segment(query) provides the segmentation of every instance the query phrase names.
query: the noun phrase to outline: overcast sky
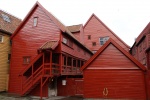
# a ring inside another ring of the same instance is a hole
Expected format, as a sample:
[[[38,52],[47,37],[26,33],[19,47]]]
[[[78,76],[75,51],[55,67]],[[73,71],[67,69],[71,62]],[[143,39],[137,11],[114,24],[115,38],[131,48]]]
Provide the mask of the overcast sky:
[[[150,20],[150,0],[38,0],[46,9],[59,19],[63,24],[67,26],[69,25],[82,24],[84,25],[89,18],[92,14],[93,13],[101,20],[115,33],[124,41],[130,46],[133,44],[135,39],[141,32],[149,22]],[[13,15],[21,19],[25,19],[24,18],[36,2],[37,0],[0,0],[0,9],[1,9],[8,12]]]

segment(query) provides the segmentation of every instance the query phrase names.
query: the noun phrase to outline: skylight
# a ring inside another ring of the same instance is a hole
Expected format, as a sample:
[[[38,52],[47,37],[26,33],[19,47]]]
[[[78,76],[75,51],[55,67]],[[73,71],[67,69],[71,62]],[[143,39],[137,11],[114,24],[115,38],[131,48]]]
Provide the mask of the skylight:
[[[3,20],[7,22],[11,22],[9,17],[7,15],[3,14],[2,15]]]

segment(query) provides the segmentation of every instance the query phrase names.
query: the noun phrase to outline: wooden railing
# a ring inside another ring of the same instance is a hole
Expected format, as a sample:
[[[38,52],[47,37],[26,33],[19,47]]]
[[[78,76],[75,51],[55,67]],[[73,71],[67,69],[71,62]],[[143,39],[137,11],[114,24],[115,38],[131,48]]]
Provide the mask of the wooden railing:
[[[78,67],[76,67],[64,65],[62,67],[62,74],[69,74],[67,75],[76,74],[81,74],[80,68]]]
[[[35,58],[37,59],[37,60],[32,61],[32,64],[30,64],[30,67],[28,67],[28,69],[25,69],[26,71],[21,71],[24,72],[24,73],[21,73],[22,76],[22,95],[28,94],[33,88],[39,84],[42,77],[47,77],[47,78],[44,82],[43,85],[47,79],[48,80],[48,77],[52,77],[58,75],[60,75],[60,70],[59,66],[61,65],[55,63],[49,64],[51,63],[44,63],[44,61],[40,61],[43,63],[39,63],[42,65],[38,65],[41,67],[38,67],[35,71],[34,68],[34,63],[36,63],[36,61],[38,61],[39,58],[40,60],[40,56],[41,57],[43,56],[41,55]],[[30,68],[31,70],[30,72],[32,72],[31,75],[27,76],[24,76],[23,76],[25,72],[29,69]],[[24,77],[25,77],[25,80],[23,80]]]

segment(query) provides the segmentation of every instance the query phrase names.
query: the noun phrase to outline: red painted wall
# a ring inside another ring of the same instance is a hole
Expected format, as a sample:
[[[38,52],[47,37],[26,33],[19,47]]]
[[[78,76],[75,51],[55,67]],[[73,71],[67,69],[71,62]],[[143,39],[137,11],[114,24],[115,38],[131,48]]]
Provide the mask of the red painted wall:
[[[73,47],[69,47],[69,46],[63,43],[63,40],[62,43],[62,45],[61,48],[62,46],[61,50],[66,53],[78,58],[85,59],[83,60],[88,60],[92,55],[88,52],[86,52],[88,51],[82,48],[84,47],[82,47],[77,43],[70,38],[63,34],[62,37],[62,41],[63,39],[64,36],[66,38],[73,41]],[[80,49],[80,50],[77,49],[81,48]],[[84,53],[85,52],[87,53]]]
[[[62,82],[63,78],[58,78],[57,84],[57,88],[58,96],[76,96],[74,95],[78,96],[82,96],[83,94],[83,79],[81,78],[67,78],[66,81],[66,85],[62,85]]]
[[[95,16],[92,16],[92,17],[84,27],[84,42],[87,47],[91,50],[94,51],[92,50],[97,50],[103,45],[100,45],[99,38],[102,37],[108,36],[114,40],[116,42],[123,48],[127,51],[129,51],[129,48],[122,42],[111,33],[112,32],[108,30]],[[92,46],[92,42],[96,42],[96,46]],[[88,39],[88,35],[91,35],[91,39],[89,41]]]
[[[100,54],[102,55],[100,55],[89,65],[88,69],[93,68],[91,69],[95,68],[98,69],[96,68],[103,69],[111,69],[109,68],[113,69],[111,68],[116,69],[140,69],[131,61],[120,51],[113,45],[112,44],[108,44],[110,45]]]
[[[8,92],[16,93],[20,94],[21,92],[21,77],[19,77],[19,73],[27,66],[23,64],[23,56],[31,56],[31,60],[36,57],[37,53],[37,49],[42,46],[45,42],[52,40],[59,40],[61,31],[60,30],[52,21],[42,10],[40,7],[37,7],[33,13],[30,16],[27,20],[25,24],[20,30],[13,38],[12,43],[11,63],[10,70],[9,88]],[[33,19],[34,17],[38,17],[38,23],[37,27],[33,27]]]
[[[145,79],[144,72],[120,51],[114,45],[110,44],[109,44],[101,54],[91,62],[83,72],[84,82],[84,97],[87,98],[102,98],[121,99],[121,98],[128,99],[137,99],[146,100],[146,96]],[[106,88],[108,89],[108,95],[106,96],[103,95],[103,91],[105,87]]]
[[[84,98],[103,98],[120,99],[135,99],[146,100],[146,93],[144,80],[144,76],[142,71],[140,70],[112,70],[106,70],[88,69],[84,71]],[[107,88],[108,90],[108,94],[107,96],[103,96],[103,92],[104,88]]]

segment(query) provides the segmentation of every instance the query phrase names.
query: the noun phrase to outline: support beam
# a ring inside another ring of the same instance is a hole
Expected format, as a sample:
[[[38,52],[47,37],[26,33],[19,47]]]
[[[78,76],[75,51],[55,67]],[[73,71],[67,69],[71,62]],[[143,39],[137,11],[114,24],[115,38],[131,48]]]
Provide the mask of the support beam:
[[[50,51],[50,76],[52,76],[52,51]]]
[[[43,93],[43,89],[42,86],[43,88],[42,83],[42,78],[41,76],[41,80],[40,91],[40,100],[42,100]]]
[[[62,53],[60,53],[59,60],[59,70],[60,72],[58,73],[62,74]]]

